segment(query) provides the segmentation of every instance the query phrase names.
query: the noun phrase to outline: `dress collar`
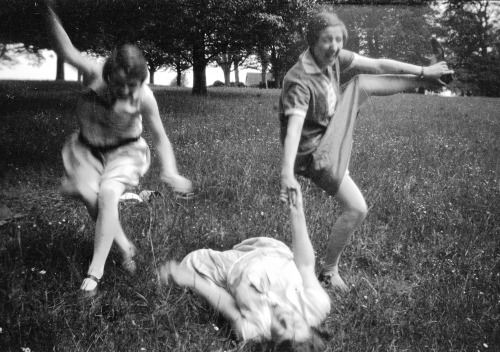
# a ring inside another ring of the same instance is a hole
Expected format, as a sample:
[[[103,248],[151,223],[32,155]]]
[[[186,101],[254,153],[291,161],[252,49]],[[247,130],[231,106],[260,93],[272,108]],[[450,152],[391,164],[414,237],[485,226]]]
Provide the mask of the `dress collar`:
[[[318,66],[315,61],[309,48],[308,50],[304,52],[301,56],[301,61],[305,71],[308,74],[320,74],[323,72],[322,71]]]

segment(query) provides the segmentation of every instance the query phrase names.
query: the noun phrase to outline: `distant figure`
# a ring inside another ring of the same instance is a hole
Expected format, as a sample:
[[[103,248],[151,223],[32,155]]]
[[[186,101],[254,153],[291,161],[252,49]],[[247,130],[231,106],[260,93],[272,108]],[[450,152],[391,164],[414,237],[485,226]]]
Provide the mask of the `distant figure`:
[[[229,320],[238,336],[245,341],[253,341],[268,347],[275,347],[277,351],[324,351],[326,347],[324,340],[329,334],[318,328],[330,312],[330,299],[316,277],[314,252],[307,231],[300,189],[289,190],[295,202],[289,204],[291,227],[293,239],[293,252],[283,243],[275,239],[266,237],[250,238],[228,250],[222,252],[209,249],[201,249],[190,253],[179,263],[172,261],[165,264],[160,271],[161,278],[168,283],[173,282],[181,286],[189,288],[202,297]]]
[[[347,31],[343,22],[333,13],[323,12],[314,16],[308,25],[307,32],[308,50],[301,55],[295,65],[290,69],[285,77],[279,103],[279,115],[281,127],[281,140],[284,146],[281,174],[281,199],[287,203],[290,189],[297,190],[300,186],[295,177],[296,173],[310,179],[340,203],[342,213],[335,223],[332,229],[320,278],[325,285],[345,291],[347,287],[339,275],[338,268],[341,253],[354,231],[363,221],[367,213],[367,207],[362,194],[349,175],[348,168],[351,151],[354,123],[360,107],[367,97],[373,95],[389,95],[428,85],[446,85],[440,78],[452,72],[443,61],[427,67],[422,67],[387,59],[371,59],[343,49],[347,36]],[[358,75],[340,89],[340,73],[353,68],[379,75]]]
[[[136,269],[136,248],[125,235],[119,222],[118,205],[120,197],[124,192],[138,185],[140,177],[144,176],[150,165],[150,149],[141,135],[143,130],[142,118],[144,117],[151,128],[151,132],[162,169],[161,180],[171,186],[175,191],[186,194],[192,192],[192,183],[178,173],[173,149],[164,129],[155,97],[145,81],[148,72],[145,58],[137,47],[130,45],[121,45],[116,48],[102,66],[83,57],[79,51],[73,46],[51,6],[47,0],[47,19],[54,50],[60,57],[83,73],[83,80],[85,87],[79,98],[75,112],[80,131],[74,133],[65,144],[62,151],[65,173],[62,179],[62,190],[65,195],[79,198],[85,205],[91,217],[96,223],[93,259],[88,270],[88,277],[84,279],[81,289],[85,295],[95,295],[99,281],[103,275],[105,263],[114,240],[123,254],[122,264],[124,269],[133,274]]]

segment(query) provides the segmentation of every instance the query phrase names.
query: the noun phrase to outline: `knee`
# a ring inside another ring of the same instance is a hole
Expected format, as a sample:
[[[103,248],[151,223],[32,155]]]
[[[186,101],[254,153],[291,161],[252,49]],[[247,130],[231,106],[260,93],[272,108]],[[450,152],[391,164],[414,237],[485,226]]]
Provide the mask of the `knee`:
[[[118,203],[121,195],[123,194],[124,188],[120,182],[107,181],[102,183],[99,188],[98,201],[100,207],[107,205],[114,205]]]
[[[363,222],[366,217],[368,212],[368,207],[367,209],[366,203],[363,202],[362,204],[357,204],[356,206],[352,206],[344,210],[344,212],[349,218],[354,223],[359,224]]]

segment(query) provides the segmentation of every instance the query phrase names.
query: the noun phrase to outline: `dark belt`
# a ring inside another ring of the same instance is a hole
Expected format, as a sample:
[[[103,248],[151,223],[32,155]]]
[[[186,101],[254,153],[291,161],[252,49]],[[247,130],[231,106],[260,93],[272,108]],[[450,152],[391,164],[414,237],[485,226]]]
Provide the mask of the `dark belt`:
[[[84,137],[82,133],[79,133],[78,138],[79,142],[81,143],[90,149],[92,153],[96,156],[100,153],[103,153],[111,151],[127,144],[135,142],[139,140],[140,136],[134,138],[130,138],[124,139],[115,144],[102,146],[95,146],[91,144],[85,136]]]

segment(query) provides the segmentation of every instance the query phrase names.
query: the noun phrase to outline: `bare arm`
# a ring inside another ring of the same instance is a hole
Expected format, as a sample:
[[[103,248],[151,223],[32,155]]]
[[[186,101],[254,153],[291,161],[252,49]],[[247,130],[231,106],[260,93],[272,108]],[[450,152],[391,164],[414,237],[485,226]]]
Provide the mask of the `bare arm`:
[[[305,295],[309,297],[310,302],[316,306],[318,310],[326,315],[330,312],[331,306],[330,298],[317,279],[315,271],[315,259],[314,250],[307,231],[305,216],[303,209],[302,195],[299,188],[295,197],[296,201],[295,205],[289,202],[291,226],[293,238],[293,252],[295,264],[301,276],[305,291]]]
[[[73,45],[70,39],[62,26],[58,17],[47,2],[46,16],[45,14],[48,27],[50,39],[53,49],[59,57],[82,72],[84,78],[84,82],[89,82],[89,86],[94,81],[100,79],[101,68],[98,64],[84,58],[81,54]]]
[[[160,268],[160,276],[167,284],[172,279],[178,286],[187,287],[191,289],[197,294],[203,298],[213,307],[223,315],[227,319],[231,322],[236,331],[240,336],[244,336],[243,330],[244,328],[243,317],[233,297],[227,291],[220,287],[210,280],[203,277],[193,270],[178,263],[174,261],[170,261]],[[246,340],[255,336],[245,336]]]
[[[187,193],[192,191],[192,183],[180,175],[179,174],[177,167],[174,151],[171,143],[165,132],[163,124],[161,120],[157,103],[152,91],[145,83],[142,88],[143,92],[141,108],[141,113],[148,123],[150,127],[154,145],[158,154],[162,168],[161,180],[168,184],[178,192]]]
[[[287,202],[288,197],[290,194],[293,198],[296,194],[294,193],[289,194],[288,190],[301,188],[295,178],[294,171],[294,166],[302,131],[304,121],[304,117],[297,115],[291,115],[288,121],[287,132],[284,143],[283,160],[282,162],[281,177],[282,184],[280,197],[283,202]],[[294,197],[290,202],[295,203]]]
[[[305,288],[322,288],[316,277],[315,270],[315,259],[314,250],[308,234],[303,206],[302,195],[300,189],[296,191],[291,190],[290,192],[294,192],[296,193],[294,197],[296,200],[295,204],[289,203],[291,227],[293,239],[293,247],[294,261],[302,278],[303,282]]]
[[[445,74],[453,73],[453,71],[448,68],[446,62],[440,62],[430,66],[424,67],[388,59],[374,59],[362,56],[357,56],[354,67],[361,70],[379,74],[410,74],[420,76],[423,72],[423,78],[440,81],[442,85],[446,84],[440,80],[440,77]]]

